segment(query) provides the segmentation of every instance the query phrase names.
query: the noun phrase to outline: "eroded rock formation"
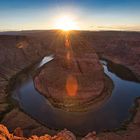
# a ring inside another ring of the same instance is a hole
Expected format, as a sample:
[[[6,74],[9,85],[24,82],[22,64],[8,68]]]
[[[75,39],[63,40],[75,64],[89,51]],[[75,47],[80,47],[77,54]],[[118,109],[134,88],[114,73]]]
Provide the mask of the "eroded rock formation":
[[[35,77],[34,80],[35,86],[36,88],[39,92],[47,97],[51,103],[57,107],[63,108],[67,110],[72,111],[82,110],[92,102],[92,101],[106,92],[107,84],[105,84],[106,80],[104,74],[103,69],[99,61],[99,59],[97,55],[92,46],[91,46],[87,43],[82,42],[76,38],[70,38],[70,34],[66,34],[62,40],[62,44],[60,39],[60,41],[61,47],[60,45],[56,46],[57,48],[56,47],[55,57],[53,61],[49,63],[41,69]]]

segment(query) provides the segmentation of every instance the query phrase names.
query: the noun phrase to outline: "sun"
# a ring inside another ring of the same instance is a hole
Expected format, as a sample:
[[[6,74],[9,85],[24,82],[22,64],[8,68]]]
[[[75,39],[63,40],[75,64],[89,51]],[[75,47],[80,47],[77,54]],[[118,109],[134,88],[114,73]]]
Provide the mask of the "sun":
[[[71,17],[69,16],[63,16],[58,18],[57,18],[55,22],[55,27],[56,29],[60,29],[64,31],[74,30],[78,30],[79,28],[76,21]]]

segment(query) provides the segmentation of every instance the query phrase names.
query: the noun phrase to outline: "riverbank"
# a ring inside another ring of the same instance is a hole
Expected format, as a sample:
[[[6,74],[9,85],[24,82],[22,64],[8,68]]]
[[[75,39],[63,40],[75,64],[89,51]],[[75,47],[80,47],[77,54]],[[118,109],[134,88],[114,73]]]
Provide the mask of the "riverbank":
[[[16,127],[20,127],[24,129],[29,132],[31,136],[31,131],[33,131],[37,129],[38,128],[43,130],[37,133],[44,134],[48,132],[47,128],[33,120],[33,119],[20,110],[19,108],[15,106],[11,100],[11,95],[9,90],[9,86],[13,86],[13,81],[15,81],[18,74],[24,72],[22,71],[27,71],[44,56],[50,53],[49,49],[46,50],[46,45],[50,46],[49,45],[46,41],[43,47],[41,44],[42,42],[36,38],[29,36],[31,37],[23,36],[2,36],[4,35],[0,36],[0,65],[1,63],[0,70],[0,115],[1,123],[5,124],[12,132]],[[10,116],[6,122],[3,120],[6,120],[7,116]],[[44,128],[45,129],[47,130],[43,133]],[[10,82],[12,79],[12,85]],[[16,121],[12,120],[16,118]]]

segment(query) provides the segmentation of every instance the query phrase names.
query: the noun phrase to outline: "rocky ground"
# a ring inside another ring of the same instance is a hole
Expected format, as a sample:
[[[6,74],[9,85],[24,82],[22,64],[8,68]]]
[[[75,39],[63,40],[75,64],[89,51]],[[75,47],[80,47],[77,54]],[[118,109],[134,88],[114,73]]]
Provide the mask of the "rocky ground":
[[[3,124],[12,132],[18,127],[22,128],[25,136],[38,135],[51,134],[53,135],[57,133],[57,131],[49,130],[45,127],[34,120],[26,114],[12,104],[9,98],[9,83],[11,79],[24,69],[30,66],[40,60],[43,56],[54,53],[59,52],[57,45],[62,45],[61,43],[59,44],[60,40],[63,40],[63,35],[61,38],[60,32],[49,31],[47,32],[27,33],[23,35],[13,35],[15,36],[1,35],[0,38],[0,115],[1,123]],[[94,48],[99,55],[101,57],[125,66],[131,70],[139,80],[140,78],[140,33],[122,32],[77,32],[70,35],[74,41],[78,39],[80,43],[86,45],[87,43]],[[104,139],[110,140],[114,139],[119,140],[136,140],[140,139],[140,107],[138,106],[136,114],[131,123],[130,123],[125,131],[109,132],[99,134],[96,138],[95,132],[87,135],[84,139],[95,139],[106,140]],[[5,136],[9,138],[9,134],[6,129],[2,126],[0,129],[1,132],[0,137],[3,140]],[[59,139],[75,139],[74,135],[73,137],[66,136],[59,138],[57,136],[62,133],[58,133],[55,137],[51,137],[47,135],[47,139],[55,139],[56,137]],[[81,59],[80,54],[76,54],[77,60]],[[140,102],[137,99],[138,104],[139,106]],[[65,131],[61,134],[67,134]],[[35,140],[40,138],[34,137]],[[90,57],[88,54],[87,58],[89,59]],[[76,39],[75,35],[79,36]],[[76,47],[72,49],[77,50]],[[22,139],[17,137],[16,137],[16,139]],[[93,62],[97,64],[99,62]],[[85,51],[84,49],[80,52]],[[100,66],[98,64],[99,68],[100,70]],[[69,58],[69,55],[66,56]]]
[[[89,42],[94,48],[100,57],[111,61],[117,64],[119,64],[124,66],[128,68],[134,73],[138,80],[139,79],[140,81],[140,33],[136,32],[86,32],[80,34],[81,40],[85,40]]]
[[[0,38],[0,118],[3,124],[7,124],[5,125],[11,130],[16,129],[14,128],[18,126],[21,127],[26,127],[25,131],[28,130],[33,130],[37,126],[39,125],[34,124],[34,120],[31,124],[32,127],[25,125],[28,123],[21,123],[22,121],[23,120],[29,123],[31,119],[28,115],[24,114],[21,110],[19,110],[15,112],[14,110],[14,106],[11,102],[10,97],[10,93],[9,89],[11,89],[11,82],[10,81],[14,79],[16,75],[24,69],[30,67],[44,56],[50,54],[49,47],[51,47],[51,42],[52,42],[51,38],[47,37],[48,35],[47,33],[45,37],[49,40],[47,41],[40,41],[40,39],[36,37],[31,36],[29,37],[21,35],[19,36],[15,36],[1,35]],[[5,114],[10,115],[8,114],[12,114],[10,121],[4,121],[6,118]],[[17,123],[16,121],[13,125],[9,123],[14,121],[12,119],[16,118],[15,119],[17,118]],[[43,127],[40,129],[42,130],[45,128]]]

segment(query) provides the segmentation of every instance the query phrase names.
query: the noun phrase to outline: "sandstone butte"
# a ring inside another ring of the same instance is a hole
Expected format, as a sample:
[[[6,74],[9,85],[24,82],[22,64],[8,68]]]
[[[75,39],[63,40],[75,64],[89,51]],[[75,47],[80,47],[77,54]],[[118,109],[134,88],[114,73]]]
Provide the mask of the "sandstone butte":
[[[69,111],[75,111],[81,110],[90,104],[98,97],[99,97],[106,92],[107,84],[105,84],[106,80],[104,75],[103,68],[100,63],[97,55],[92,46],[89,45],[79,38],[71,37],[67,33],[62,40],[63,41],[59,40],[59,44],[55,45],[54,60],[46,65],[40,70],[38,72],[34,78],[34,84],[36,89],[42,94],[47,97],[50,102],[57,107],[59,107],[65,109]]]

